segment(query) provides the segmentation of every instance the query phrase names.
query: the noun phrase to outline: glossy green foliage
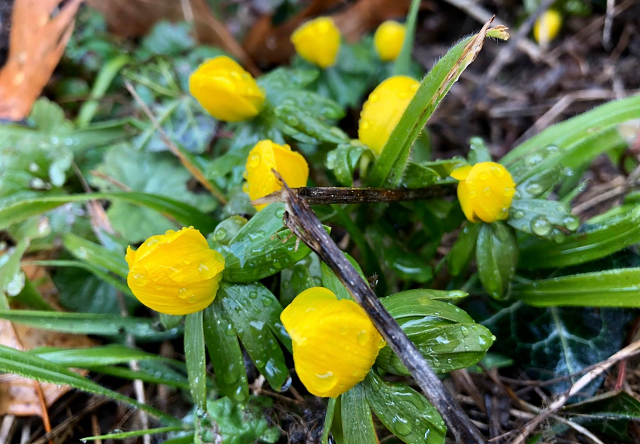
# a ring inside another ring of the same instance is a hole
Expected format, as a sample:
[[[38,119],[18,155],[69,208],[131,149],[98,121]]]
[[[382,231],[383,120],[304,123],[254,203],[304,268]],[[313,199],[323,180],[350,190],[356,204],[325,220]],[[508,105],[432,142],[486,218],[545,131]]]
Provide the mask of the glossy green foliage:
[[[495,298],[502,298],[507,292],[510,283],[515,273],[519,255],[516,237],[512,228],[499,221],[491,224],[482,224],[479,230],[476,247],[476,259],[480,281],[487,292]]]
[[[383,298],[382,303],[417,347],[436,372],[443,373],[475,364],[482,358],[495,339],[489,330],[475,323],[471,317],[461,309],[443,300],[463,297],[465,293],[458,291],[448,292],[433,290],[410,290]],[[407,375],[408,371],[387,344],[380,352],[375,364],[389,373]]]
[[[340,401],[342,424],[342,428],[345,444],[375,444],[378,442],[370,407],[365,394],[365,389],[363,383],[360,383],[347,392],[340,396]]]

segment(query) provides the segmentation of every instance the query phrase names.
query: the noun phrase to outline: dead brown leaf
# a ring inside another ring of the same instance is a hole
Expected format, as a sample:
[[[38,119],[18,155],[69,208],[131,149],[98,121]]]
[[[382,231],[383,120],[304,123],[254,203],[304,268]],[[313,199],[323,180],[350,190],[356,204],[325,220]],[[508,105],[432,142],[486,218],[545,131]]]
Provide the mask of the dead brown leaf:
[[[82,0],[71,0],[60,6],[62,0],[15,0],[11,23],[9,51],[7,62],[0,71],[0,118],[15,120],[24,119],[29,113],[33,104],[50,78],[64,51],[73,29],[75,15]]]
[[[255,24],[244,42],[243,46],[252,59],[261,66],[287,63],[294,53],[294,49],[289,37],[297,27],[307,20],[324,13],[341,2],[337,0],[316,0],[305,9],[285,23],[274,27],[271,16],[264,16]],[[390,18],[401,19],[405,17],[410,4],[410,0],[358,0],[357,2],[332,15],[344,39],[349,42],[356,42],[365,34],[373,30],[382,22]]]
[[[205,0],[87,0],[88,4],[102,13],[105,17],[111,32],[124,37],[138,37],[146,35],[155,23],[164,20],[174,21],[185,20],[194,23],[196,36],[199,42],[218,46],[239,59],[247,70],[256,76],[260,72],[223,23],[218,20],[212,13]]]

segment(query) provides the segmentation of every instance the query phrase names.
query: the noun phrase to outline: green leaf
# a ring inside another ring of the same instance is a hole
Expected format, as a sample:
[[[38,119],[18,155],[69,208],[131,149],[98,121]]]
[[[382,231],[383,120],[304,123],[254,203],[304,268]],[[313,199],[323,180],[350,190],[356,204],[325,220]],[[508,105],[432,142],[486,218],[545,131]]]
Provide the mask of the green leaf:
[[[174,23],[163,21],[156,24],[144,38],[141,43],[142,49],[152,54],[168,56],[176,56],[187,50],[191,49],[197,44],[190,34],[191,26],[188,22]]]
[[[103,366],[127,363],[133,360],[141,361],[144,360],[157,360],[172,361],[161,356],[135,349],[122,345],[112,344],[112,345],[96,347],[72,349],[67,349],[50,347],[46,347],[30,350],[30,353],[35,354],[48,361],[68,367],[89,368],[97,366]]]
[[[441,179],[438,173],[432,169],[422,165],[411,162],[408,162],[405,170],[405,174],[402,181],[403,185],[408,188],[420,188],[430,186],[435,184]]]
[[[166,331],[158,331],[153,321],[145,318],[124,317],[117,315],[109,315],[86,313],[75,313],[23,310],[0,310],[0,318],[41,329],[77,334],[85,334],[121,337],[128,334],[141,341],[159,341],[176,337],[181,331],[177,328]]]
[[[412,0],[410,8],[407,16],[405,37],[399,54],[393,65],[393,69],[392,73],[394,76],[399,75],[410,75],[410,69],[413,46],[415,35],[416,24],[418,12],[421,4],[420,0]]]
[[[341,185],[349,187],[353,187],[353,176],[356,169],[360,163],[363,155],[367,156],[367,159],[371,160],[373,156],[369,149],[355,140],[347,144],[341,144],[335,149],[327,153],[326,162],[327,168],[332,171]]]
[[[216,377],[216,382],[223,394],[238,402],[243,402],[248,399],[249,394],[247,378],[241,349],[236,335],[237,333],[228,319],[223,310],[221,298],[217,297],[211,305],[204,310],[204,333],[210,358]]]
[[[223,281],[220,286],[217,297],[221,300],[225,314],[230,321],[244,346],[257,368],[265,377],[273,389],[279,391],[289,376],[288,367],[283,353],[277,342],[277,337],[290,351],[292,348],[290,339],[279,319],[282,308],[273,294],[265,287],[259,283],[251,284],[229,284]]]
[[[457,291],[424,290],[411,290],[395,294],[380,300],[437,373],[443,373],[473,365],[482,358],[495,339],[485,327],[474,323],[472,318],[461,309],[452,304],[437,299],[451,300],[462,297],[465,293]],[[387,344],[379,353],[376,363],[380,368],[395,374],[408,375],[409,372]]]
[[[368,179],[368,185],[374,187],[393,187],[400,183],[410,152],[411,146],[443,98],[465,69],[475,58],[482,47],[486,35],[504,39],[504,31],[493,30],[488,32],[484,28],[480,33],[466,38],[455,46],[437,63],[420,84],[419,88],[392,133],[375,163]]]
[[[125,439],[133,437],[137,437],[147,435],[151,435],[165,433],[178,431],[191,430],[187,428],[186,430],[183,425],[173,426],[158,428],[151,429],[117,433],[112,433],[104,435],[86,437],[81,439],[82,442],[95,440],[116,439]]]
[[[284,213],[284,203],[275,203],[269,205],[258,213],[239,231],[226,248],[219,249],[225,257],[224,278],[231,282],[253,282],[272,275],[306,257],[311,251],[308,247],[298,242],[288,229],[283,229],[282,217]]]
[[[385,426],[389,430],[401,440],[409,444],[440,444],[445,442],[446,428],[444,421],[436,409],[420,394],[404,384],[386,382],[372,370],[367,376],[363,384],[366,391],[366,398],[376,415]]]
[[[270,102],[277,104],[279,103],[279,98],[273,96],[277,96],[284,92],[292,90],[301,90],[308,85],[317,79],[320,71],[311,68],[307,69],[279,67],[260,77],[257,81],[258,85],[264,89]]]
[[[305,143],[318,144],[324,142],[336,144],[347,143],[351,140],[341,129],[323,122],[304,109],[291,104],[284,104],[276,107],[274,110],[275,115],[278,119],[282,132],[299,141]]]
[[[345,299],[354,300],[344,285],[332,270],[323,262],[321,262],[321,274],[322,286],[332,291],[336,295],[337,299]],[[364,278],[365,278],[364,274],[360,266],[348,253],[344,253],[345,256],[353,266],[358,273]]]
[[[147,365],[151,361],[141,361],[140,364],[141,369],[137,371],[129,368],[114,366],[93,366],[89,367],[92,372],[104,374],[132,381],[137,379],[154,384],[160,384],[185,390],[190,389],[188,378],[167,366],[154,361],[152,365]]]
[[[559,244],[542,240],[532,240],[523,243],[520,250],[522,260],[517,266],[530,269],[564,267],[583,263],[604,257],[630,246],[640,241],[640,205],[625,215],[602,221],[601,225],[589,226],[577,233],[569,235]]]
[[[305,290],[313,287],[320,286],[320,262],[315,254],[311,254],[306,258],[299,262],[291,268],[282,270],[280,277],[280,292],[279,297],[281,304],[285,307],[291,303],[296,296]]]
[[[378,441],[372,418],[371,410],[367,401],[363,384],[361,382],[345,393],[341,395],[340,399],[343,436],[344,436],[344,444],[377,444]]]
[[[28,378],[60,385],[68,385],[79,390],[107,397],[140,409],[165,422],[171,424],[179,423],[180,421],[165,413],[143,403],[140,403],[117,392],[105,388],[57,364],[52,363],[35,355],[0,345],[0,371],[12,373]]]
[[[104,268],[114,273],[124,279],[126,279],[129,269],[123,255],[117,252],[108,250],[108,249],[85,239],[72,233],[66,233],[63,238],[64,247],[71,252],[77,258],[86,261],[91,264]]]
[[[274,108],[280,105],[292,105],[299,109],[303,109],[311,115],[321,120],[337,120],[341,119],[345,116],[345,112],[341,106],[332,100],[314,92],[300,89],[279,89],[277,93],[268,94],[268,98],[270,103]]]
[[[466,223],[462,229],[451,249],[447,259],[449,272],[453,276],[458,276],[467,269],[472,259],[475,252],[476,244],[480,228],[483,224],[475,223]]]
[[[203,312],[200,311],[186,315],[184,339],[185,356],[186,360],[190,390],[195,406],[201,410],[206,410],[207,402],[207,397],[206,378],[207,380],[206,366],[205,345],[203,323]]]
[[[513,178],[518,183],[525,179],[559,164],[576,167],[581,164],[587,162],[611,146],[607,144],[596,145],[591,152],[585,153],[583,147],[593,139],[619,124],[628,120],[640,118],[640,96],[636,95],[625,99],[610,102],[559,124],[553,125],[530,139],[514,148],[501,159],[501,163],[508,165],[510,170],[524,160],[523,158],[534,149],[551,145],[558,147],[560,155],[539,162],[525,170],[521,176]]]
[[[576,404],[565,406],[563,410],[569,414],[572,421],[581,424],[585,424],[592,430],[606,434],[622,442],[627,441],[628,436],[628,427],[632,421],[640,421],[640,402],[631,395],[623,391],[612,391],[601,395],[597,395],[583,402]]]
[[[160,322],[161,322],[165,329],[172,329],[178,326],[185,317],[182,315],[171,315],[163,313],[158,313]]]
[[[193,226],[204,232],[211,232],[215,226],[215,221],[204,213],[190,205],[163,196],[134,192],[110,192],[108,193],[93,193],[70,195],[39,196],[33,194],[23,195],[17,195],[0,200],[0,229],[3,229],[14,223],[35,215],[43,213],[70,202],[85,202],[90,200],[105,199],[126,204],[131,204],[132,209],[144,207],[141,211],[154,210],[148,213],[157,218],[157,212],[168,215],[184,226]],[[175,229],[178,224],[170,224],[169,228]]]
[[[323,426],[323,431],[321,439],[321,444],[328,444],[329,434],[330,434],[333,422],[335,410],[337,402],[337,398],[329,398]]]
[[[21,240],[12,248],[10,248],[0,256],[0,295],[17,296],[23,290],[25,283],[25,276],[21,268],[20,262],[29,245],[28,240]]]
[[[640,299],[638,295],[640,291],[640,268],[629,268],[625,269],[618,269],[538,280],[527,282],[520,282],[513,285],[512,296],[530,305],[542,307],[547,306],[580,306],[603,307],[640,307]]]
[[[470,149],[468,156],[469,164],[472,165],[483,162],[491,162],[492,160],[491,155],[487,146],[485,142],[482,138],[478,137],[473,137],[469,139]]]
[[[518,261],[518,250],[517,241],[513,229],[502,222],[498,221],[490,224],[482,224],[479,230],[476,247],[476,259],[480,281],[487,292],[495,298],[503,298],[514,275]]]
[[[564,240],[565,235],[561,229],[571,231],[575,231],[579,226],[580,222],[576,217],[571,214],[568,204],[554,201],[539,199],[514,199],[509,212],[509,216],[507,223],[514,228],[525,233],[532,234],[542,238],[551,239],[558,243]]]
[[[212,236],[214,241],[218,243],[223,245],[227,245],[237,234],[248,221],[243,217],[238,215],[234,215],[220,222],[217,226]]]
[[[106,152],[102,163],[96,170],[113,180],[111,181],[93,177],[92,183],[105,193],[119,190],[112,182],[121,184],[133,191],[179,199],[182,203],[191,205],[205,212],[213,210],[217,204],[210,194],[195,194],[187,188],[187,182],[192,179],[191,173],[180,165],[172,155],[161,153],[148,153],[137,151],[125,145],[117,145]],[[107,214],[115,230],[131,243],[135,243],[170,229],[175,229],[175,225],[163,215],[121,200],[117,200],[107,209]]]

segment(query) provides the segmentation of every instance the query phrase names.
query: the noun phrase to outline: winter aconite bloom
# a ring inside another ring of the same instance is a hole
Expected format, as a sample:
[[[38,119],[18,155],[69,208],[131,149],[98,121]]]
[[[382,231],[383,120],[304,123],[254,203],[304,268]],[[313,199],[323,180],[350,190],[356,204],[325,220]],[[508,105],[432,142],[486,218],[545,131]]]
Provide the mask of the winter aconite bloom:
[[[533,31],[535,40],[542,45],[546,45],[558,35],[562,24],[562,15],[556,10],[551,9],[544,12],[535,22]]]
[[[382,61],[392,61],[396,59],[400,53],[406,32],[406,27],[402,24],[393,20],[389,20],[382,23],[377,29],[374,35],[374,46],[379,56]]]
[[[258,115],[262,109],[265,101],[265,94],[257,84],[254,78],[237,63],[227,56],[220,56],[202,63],[191,75],[189,81],[189,88],[191,93],[212,116],[221,121],[234,122],[246,120]]]
[[[467,219],[472,222],[482,221],[488,223],[507,218],[509,209],[515,192],[515,184],[509,171],[502,165],[492,162],[483,162],[470,166],[465,166],[452,171],[451,176],[459,181],[457,192],[462,209]]]
[[[305,60],[322,68],[327,68],[334,65],[341,43],[341,34],[331,18],[327,17],[320,17],[305,23],[301,26],[292,34],[291,39],[297,53]]]
[[[374,91],[369,95],[368,100],[364,103],[360,117],[358,132],[359,140],[370,148],[375,154],[379,155],[390,136],[419,87],[419,82],[409,77],[403,76],[395,76],[386,80],[376,87]]]
[[[245,190],[249,195],[250,199],[254,200],[267,195],[282,188],[282,185],[271,170],[277,171],[290,188],[297,188],[306,186],[309,173],[308,164],[302,155],[291,150],[289,145],[279,145],[269,140],[262,140],[256,144],[249,154],[247,160],[245,177],[247,181]],[[255,207],[260,210],[267,205],[259,205]]]
[[[146,306],[158,312],[173,315],[182,315],[197,312],[207,307],[215,298],[225,265],[224,257],[218,252],[209,248],[207,241],[199,231],[191,227],[179,231],[169,230],[164,234],[150,237],[136,250],[127,247],[126,260],[129,266],[127,282],[134,295]]]
[[[317,396],[334,398],[347,391],[364,379],[385,342],[363,309],[355,301],[344,299],[338,300],[333,292],[323,287],[314,287],[301,292],[281,314],[282,323],[292,339],[294,363],[298,376],[309,392]]]

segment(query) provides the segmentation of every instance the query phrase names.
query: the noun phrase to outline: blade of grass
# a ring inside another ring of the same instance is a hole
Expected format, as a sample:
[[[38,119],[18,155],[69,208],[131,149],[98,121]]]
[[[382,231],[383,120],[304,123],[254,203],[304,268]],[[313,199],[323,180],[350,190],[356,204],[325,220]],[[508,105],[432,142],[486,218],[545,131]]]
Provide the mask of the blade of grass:
[[[393,68],[392,75],[409,75],[412,51],[414,41],[417,16],[420,6],[422,0],[412,0],[412,2],[407,16],[405,37],[403,43],[400,53],[394,64]]]
[[[110,433],[110,434],[81,438],[81,441],[87,441],[109,439],[125,439],[133,437],[137,437],[145,435],[149,435],[172,432],[177,431],[191,431],[191,428],[186,428],[182,425],[177,426],[173,426],[151,429],[117,433]]]

